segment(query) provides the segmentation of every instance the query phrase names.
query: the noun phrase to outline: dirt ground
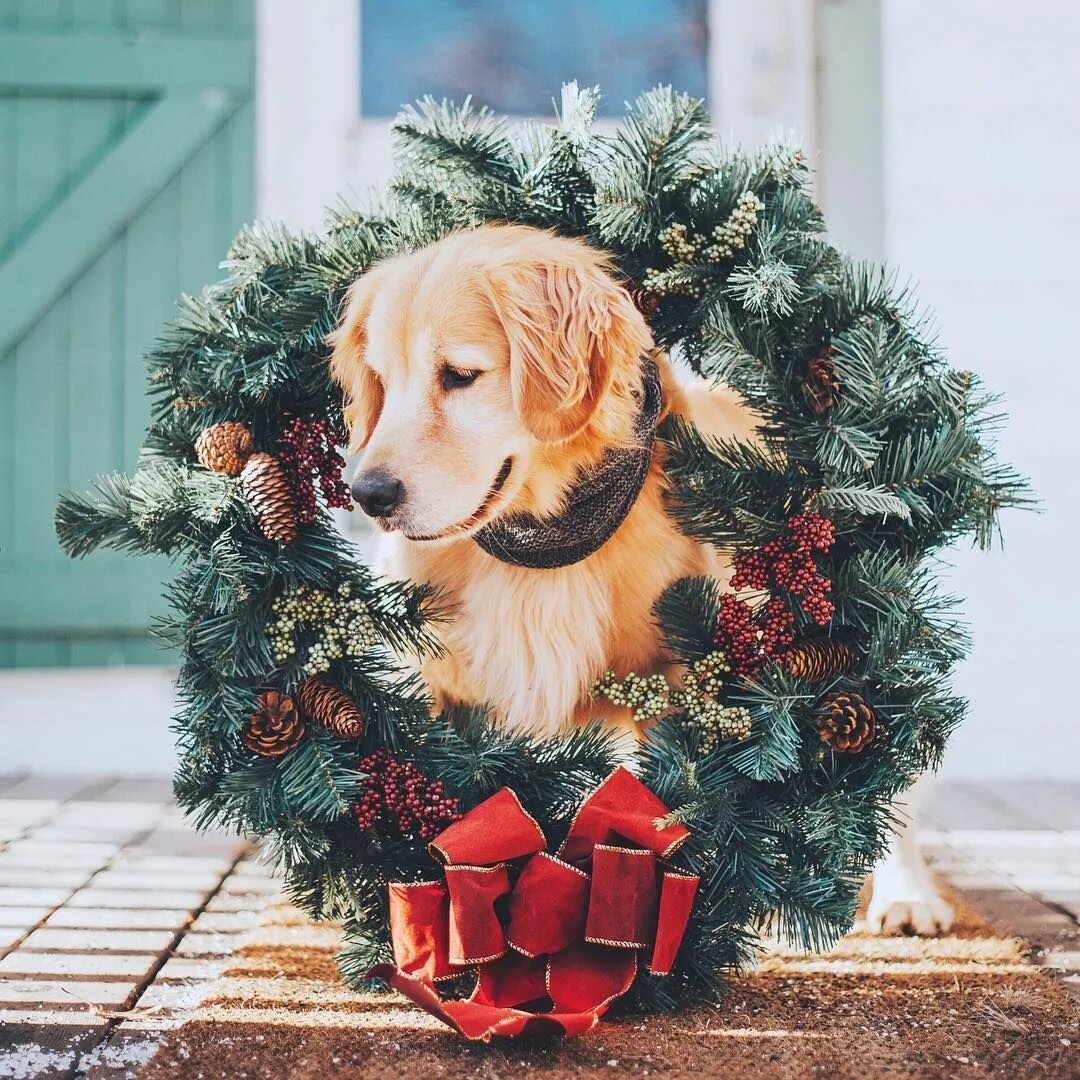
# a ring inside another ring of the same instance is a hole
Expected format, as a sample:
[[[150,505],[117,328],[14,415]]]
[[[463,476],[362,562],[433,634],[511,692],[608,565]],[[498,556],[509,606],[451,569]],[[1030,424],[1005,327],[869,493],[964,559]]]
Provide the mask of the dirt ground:
[[[588,1035],[570,1041],[499,1041],[489,1046],[468,1043],[399,998],[355,995],[340,982],[333,960],[338,934],[333,927],[310,925],[291,907],[274,908],[264,928],[235,957],[202,1006],[180,1027],[168,1033],[158,1054],[138,1072],[139,1080],[214,1077],[303,1080],[364,1077],[504,1077],[523,1074],[557,1077],[637,1076],[755,1078],[759,1080],[817,1077],[1080,1077],[1080,1009],[1051,976],[1028,963],[1021,942],[997,935],[968,911],[953,934],[929,941],[910,938],[881,939],[853,932],[826,956],[807,956],[776,948],[755,972],[734,981],[722,1005],[663,1017],[629,1017],[607,1022]]]

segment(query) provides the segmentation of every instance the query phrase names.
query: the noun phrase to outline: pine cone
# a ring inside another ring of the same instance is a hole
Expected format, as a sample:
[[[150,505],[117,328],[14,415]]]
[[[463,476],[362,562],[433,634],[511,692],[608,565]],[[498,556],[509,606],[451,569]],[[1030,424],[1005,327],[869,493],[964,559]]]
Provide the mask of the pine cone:
[[[274,757],[283,755],[299,743],[305,732],[303,720],[292,698],[276,691],[268,691],[260,695],[258,709],[247,721],[243,734],[243,741],[248,749],[261,756]]]
[[[308,718],[331,732],[339,738],[349,740],[357,738],[362,734],[364,719],[363,714],[349,696],[339,689],[314,680],[308,680],[300,687],[299,698],[301,707]]]
[[[283,543],[291,543],[296,537],[298,525],[291,489],[286,475],[279,462],[270,454],[260,452],[251,456],[241,473],[241,481],[244,492],[255,513],[260,530],[267,539]]]
[[[634,304],[647,321],[652,319],[659,312],[660,302],[660,296],[655,292],[632,283],[629,291]]]
[[[849,644],[836,639],[826,638],[798,643],[789,648],[780,658],[783,665],[793,677],[814,681],[823,681],[850,670],[854,662],[854,653]]]
[[[876,715],[872,707],[858,693],[837,691],[829,694],[822,700],[818,722],[818,732],[821,739],[830,745],[836,753],[860,753],[874,738],[876,727]]]
[[[209,470],[233,476],[239,475],[254,450],[252,435],[243,423],[230,421],[212,425],[201,432],[194,445],[198,461]]]
[[[811,360],[801,384],[801,388],[805,404],[815,416],[823,416],[839,403],[841,384],[836,372],[831,350]]]

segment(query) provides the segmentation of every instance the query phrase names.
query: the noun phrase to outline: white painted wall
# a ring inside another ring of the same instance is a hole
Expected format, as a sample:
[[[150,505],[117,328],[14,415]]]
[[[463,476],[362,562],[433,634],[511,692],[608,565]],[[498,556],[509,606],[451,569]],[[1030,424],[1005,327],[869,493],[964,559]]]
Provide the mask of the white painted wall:
[[[292,0],[256,0],[256,211],[259,218],[283,222],[293,229],[316,230],[322,225],[325,208],[344,198],[354,199],[368,179],[357,172],[355,157],[359,125],[357,104],[359,99],[359,0],[318,0],[302,4]]]
[[[1080,655],[1080,620],[1074,563],[1080,516],[1075,437],[1080,407],[1075,318],[1080,287],[1080,202],[1075,193],[1080,157],[1080,6],[1073,0],[963,0],[882,0],[885,242],[888,259],[914,278],[920,298],[936,310],[943,342],[954,364],[976,370],[1006,396],[1011,418],[1001,439],[1002,454],[1030,476],[1045,506],[1042,515],[1014,512],[1005,517],[1007,555],[957,551],[952,582],[971,617],[976,648],[959,675],[958,688],[972,700],[972,716],[950,745],[945,772],[950,776],[1080,776],[1080,733],[1071,683]]]
[[[709,82],[713,127],[727,143],[752,147],[785,134],[804,147],[810,157],[816,157],[818,117],[815,106],[816,0],[709,0]]]

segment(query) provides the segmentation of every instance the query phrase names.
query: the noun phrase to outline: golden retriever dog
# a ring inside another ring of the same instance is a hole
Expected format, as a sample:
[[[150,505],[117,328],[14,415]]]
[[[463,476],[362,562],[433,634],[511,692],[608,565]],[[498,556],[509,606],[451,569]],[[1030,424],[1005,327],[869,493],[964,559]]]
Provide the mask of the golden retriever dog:
[[[342,325],[334,338],[331,372],[344,389],[353,449],[362,451],[353,489],[357,502],[386,531],[385,566],[396,575],[436,585],[452,618],[443,631],[445,655],[425,662],[422,672],[438,706],[485,702],[505,725],[546,735],[599,714],[618,722],[620,710],[599,706],[589,689],[605,672],[655,672],[665,661],[651,606],[671,581],[705,572],[711,556],[664,513],[662,454],[655,454],[639,497],[611,538],[589,557],[553,569],[533,569],[502,561],[474,542],[479,529],[500,516],[526,513],[542,519],[557,517],[579,473],[598,466],[607,450],[633,445],[643,383],[643,358],[651,355],[658,369],[664,411],[699,419],[693,407],[708,404],[712,428],[718,420],[726,434],[752,435],[753,419],[733,398],[690,392],[678,383],[665,356],[656,355],[647,325],[601,252],[581,242],[527,227],[491,226],[452,235],[416,253],[387,260],[361,277],[350,292]]]
[[[654,444],[655,421],[674,413],[712,435],[753,439],[756,420],[732,392],[678,377],[668,357],[656,350],[646,322],[614,274],[610,257],[583,242],[524,226],[497,225],[456,233],[418,251],[388,259],[361,276],[348,292],[341,324],[332,337],[331,374],[343,390],[352,449],[360,454],[352,488],[356,501],[385,533],[379,563],[389,575],[434,584],[449,617],[439,630],[446,650],[420,669],[438,707],[483,703],[507,727],[547,735],[597,716],[626,728],[629,712],[594,701],[589,690],[605,672],[648,674],[669,665],[652,611],[656,599],[677,578],[709,573],[726,580],[727,569],[712,550],[682,533],[664,509],[664,451]],[[593,527],[596,515],[580,507],[579,478],[593,476],[622,451],[632,452],[620,460],[649,462],[638,492],[601,531],[602,543],[536,568],[516,562],[497,529],[502,522],[563,522],[572,540],[578,517]],[[650,395],[656,399],[647,425],[641,422]]]

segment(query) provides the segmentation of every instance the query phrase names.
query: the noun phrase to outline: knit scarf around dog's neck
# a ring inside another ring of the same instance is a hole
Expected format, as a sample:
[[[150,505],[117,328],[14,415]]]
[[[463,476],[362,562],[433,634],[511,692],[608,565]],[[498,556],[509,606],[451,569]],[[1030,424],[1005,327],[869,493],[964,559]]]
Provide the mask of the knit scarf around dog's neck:
[[[503,562],[532,569],[558,568],[574,564],[590,556],[612,537],[628,515],[641,492],[652,461],[655,433],[662,406],[662,390],[657,364],[650,355],[642,360],[642,388],[639,395],[640,407],[634,429],[635,445],[628,448],[607,450],[596,466],[581,470],[566,498],[563,513],[544,520],[524,512],[497,519],[475,533],[475,539],[484,551]]]

